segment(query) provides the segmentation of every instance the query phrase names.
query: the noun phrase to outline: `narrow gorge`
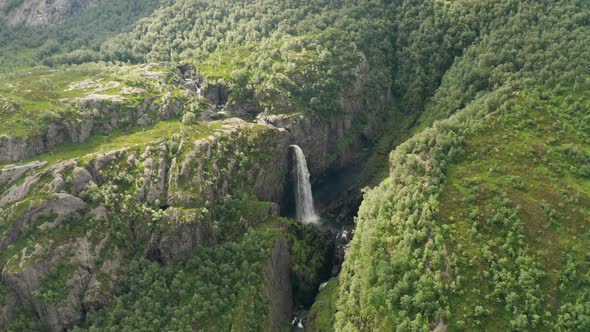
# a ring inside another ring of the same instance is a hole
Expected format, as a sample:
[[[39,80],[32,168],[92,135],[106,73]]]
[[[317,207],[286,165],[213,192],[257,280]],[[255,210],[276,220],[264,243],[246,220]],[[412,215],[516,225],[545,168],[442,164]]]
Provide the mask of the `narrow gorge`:
[[[338,184],[326,182],[325,174],[360,165],[377,137],[374,132],[380,129],[376,121],[385,107],[372,105],[370,113],[354,94],[342,99],[343,113],[338,118],[316,119],[300,115],[270,115],[262,113],[255,120],[232,117],[232,110],[211,89],[198,91],[216,106],[210,114],[224,114],[225,120],[215,120],[196,125],[177,123],[171,133],[159,140],[94,153],[71,159],[60,159],[60,152],[11,147],[10,151],[25,151],[33,161],[4,166],[0,171],[0,185],[4,190],[0,197],[5,235],[0,244],[5,256],[2,278],[10,290],[0,315],[0,322],[9,322],[21,307],[31,304],[35,314],[53,331],[68,329],[86,319],[86,315],[109,305],[125,277],[121,273],[139,255],[166,268],[184,261],[196,247],[218,245],[258,224],[274,224],[278,232],[272,237],[265,276],[269,305],[269,325],[279,326],[292,319],[294,309],[309,308],[320,284],[336,274],[343,259],[343,246],[350,239],[339,231],[345,226],[350,231],[353,208],[339,218],[320,218],[322,208],[316,214],[311,190],[314,182],[317,188]],[[182,107],[179,100],[174,107],[150,107],[150,96],[131,113],[134,117],[120,122],[128,125],[147,112],[164,118],[133,135],[145,136]],[[320,207],[330,206],[333,214],[337,200],[351,194],[360,195],[360,183],[318,203]],[[282,216],[293,217],[301,224],[286,227],[276,220]],[[47,280],[60,276],[60,286],[47,286]],[[68,124],[74,130],[86,126],[84,120]],[[107,102],[103,114],[120,109]],[[304,253],[292,251],[294,247],[306,247]],[[235,218],[227,209],[231,206],[238,214]],[[192,85],[182,83],[190,94]],[[29,247],[30,239],[35,239],[35,248]],[[128,218],[136,221],[128,225]]]
[[[0,0],[0,331],[305,331],[309,332],[356,331],[590,331],[590,293],[581,291],[590,288],[590,1],[578,0],[485,0],[479,1],[325,0],[303,1],[249,0]]]

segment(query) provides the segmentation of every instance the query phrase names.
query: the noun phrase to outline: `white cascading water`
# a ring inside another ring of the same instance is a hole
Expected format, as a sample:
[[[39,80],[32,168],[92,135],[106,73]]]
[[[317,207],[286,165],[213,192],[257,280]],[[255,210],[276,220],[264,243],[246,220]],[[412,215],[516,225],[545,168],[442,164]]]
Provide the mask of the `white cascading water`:
[[[295,158],[296,166],[294,171],[295,183],[295,192],[296,214],[298,221],[304,224],[317,223],[319,219],[315,212],[313,204],[313,199],[310,180],[309,182],[310,174],[307,165],[304,153],[300,147],[296,145],[291,145],[295,153]]]

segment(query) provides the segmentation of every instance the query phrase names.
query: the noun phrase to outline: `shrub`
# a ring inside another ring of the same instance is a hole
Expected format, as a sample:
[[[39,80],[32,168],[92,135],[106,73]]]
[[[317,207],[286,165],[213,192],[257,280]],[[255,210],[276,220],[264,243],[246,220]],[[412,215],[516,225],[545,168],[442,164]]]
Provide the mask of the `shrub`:
[[[195,113],[191,112],[187,112],[183,115],[182,122],[185,124],[195,124],[197,119]]]

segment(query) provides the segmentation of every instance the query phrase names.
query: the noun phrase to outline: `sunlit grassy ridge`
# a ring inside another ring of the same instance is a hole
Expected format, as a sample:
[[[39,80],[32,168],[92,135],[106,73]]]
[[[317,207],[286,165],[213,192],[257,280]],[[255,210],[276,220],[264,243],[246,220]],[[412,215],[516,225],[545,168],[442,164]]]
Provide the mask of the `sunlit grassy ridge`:
[[[62,144],[52,149],[47,153],[37,156],[32,160],[45,160],[51,163],[57,161],[75,158],[89,154],[93,154],[115,150],[125,147],[142,146],[147,143],[162,141],[170,138],[175,134],[185,135],[194,140],[207,137],[222,127],[220,122],[192,124],[184,124],[178,120],[172,120],[168,121],[162,121],[147,127],[140,127],[134,128],[128,131],[118,130],[106,135],[93,135],[87,142],[79,144],[71,143]]]
[[[136,106],[141,101],[151,94],[155,94],[156,84],[161,80],[165,80],[170,74],[166,72],[160,72],[158,66],[116,66],[98,63],[54,69],[39,67],[7,75],[0,85],[0,135],[5,135],[11,137],[26,137],[42,133],[49,123],[71,120],[79,118],[79,113],[85,111],[93,111],[79,106],[79,98],[98,96],[107,96],[102,98],[112,98],[122,105]]]
[[[66,113],[74,111],[72,106],[65,100],[59,101],[67,95],[74,97],[74,91],[69,92],[65,91],[70,83],[90,77],[99,76],[100,70],[96,67],[91,70],[67,70],[33,69],[8,76],[0,85],[0,101],[2,108],[0,115],[2,119],[0,123],[0,134],[15,137],[25,136],[42,124],[42,122],[50,121],[52,114],[48,113],[48,119],[43,119],[44,112],[61,112]],[[81,91],[75,91],[81,96]]]

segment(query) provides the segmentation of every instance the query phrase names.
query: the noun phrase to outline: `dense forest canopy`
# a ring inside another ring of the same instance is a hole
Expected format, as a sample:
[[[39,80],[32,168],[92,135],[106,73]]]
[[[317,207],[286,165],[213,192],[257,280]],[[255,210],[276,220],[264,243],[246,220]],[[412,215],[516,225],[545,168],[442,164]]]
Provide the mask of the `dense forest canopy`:
[[[169,159],[186,157],[184,140],[219,136],[217,124],[200,123],[197,118],[213,105],[186,87],[190,78],[228,92],[226,109],[246,109],[255,115],[300,115],[319,125],[347,115],[353,99],[365,113],[351,121],[352,133],[361,132],[371,121],[380,123],[369,148],[390,151],[385,178],[371,178],[381,184],[366,190],[340,275],[312,309],[309,329],[328,326],[335,331],[422,331],[437,330],[586,331],[590,329],[590,296],[583,290],[590,286],[590,24],[590,2],[583,0],[491,1],[312,0],[304,1],[240,0],[117,1],[103,0],[87,11],[56,26],[0,26],[0,70],[8,83],[1,87],[0,114],[11,127],[13,122],[47,131],[45,124],[90,116],[60,102],[72,79],[118,80],[126,90],[143,91],[161,105],[180,104],[182,110],[143,134],[174,130],[174,135],[158,153]],[[228,185],[237,190],[215,202],[201,196],[181,205],[181,212],[212,223],[213,239],[171,266],[144,259],[151,239],[136,229],[165,230],[163,202],[143,202],[131,193],[143,182],[135,179],[147,166],[138,164],[101,185],[85,189],[82,199],[94,207],[107,206],[113,221],[99,228],[116,241],[108,250],[120,250],[130,266],[121,282],[114,288],[110,304],[87,313],[74,330],[247,329],[267,331],[271,313],[265,291],[266,265],[277,241],[287,241],[295,303],[309,306],[330,259],[325,234],[284,219],[268,217],[269,205],[258,201],[248,171],[256,162],[271,162],[272,135],[253,125],[229,148],[219,148],[216,153],[231,153],[231,158],[221,157],[224,169],[241,168]],[[34,297],[57,305],[69,296],[65,280],[76,268],[64,263],[47,275]],[[21,301],[9,330],[46,329],[26,301]],[[7,249],[0,257],[2,266],[22,249],[55,234],[27,230],[25,241]],[[73,218],[63,232],[68,236],[87,229],[83,218]],[[215,165],[205,164],[201,191],[220,180],[211,176]],[[118,111],[130,112],[144,104],[143,95],[129,99]],[[16,214],[23,205],[6,206],[0,222]],[[0,283],[0,303],[10,291]],[[190,193],[198,190],[182,182],[177,186]],[[397,147],[391,144],[401,137],[410,137]],[[40,191],[26,205],[48,194]],[[18,136],[14,128],[0,134]],[[109,171],[129,166],[122,162]],[[395,122],[410,123],[403,130]],[[141,74],[157,77],[150,82]],[[10,227],[0,226],[3,235]]]
[[[446,119],[418,134],[392,152],[390,178],[366,196],[357,221],[357,229],[340,280],[340,294],[336,317],[336,330],[425,330],[438,324],[454,329],[529,330],[586,330],[589,326],[590,300],[575,289],[589,283],[587,262],[582,255],[588,244],[588,232],[578,233],[576,221],[583,222],[588,219],[588,209],[566,208],[563,200],[557,208],[553,192],[586,200],[589,191],[586,170],[589,124],[588,100],[589,28],[588,4],[584,2],[540,2],[503,1],[499,2],[455,3],[443,6],[433,1],[428,22],[442,22],[426,35],[448,37],[443,22],[462,32],[460,40],[446,45],[448,51],[459,44],[462,52],[446,70],[421,119],[421,126],[428,126],[436,119]],[[576,157],[559,166],[559,157],[544,159],[550,169],[531,172],[516,166],[519,162],[527,164],[531,159],[522,149],[547,143],[559,146],[550,149],[574,149]],[[530,212],[537,204],[560,222],[534,233],[532,223],[542,222],[543,217]],[[477,163],[490,151],[510,153],[506,160],[497,155],[486,163]],[[573,266],[569,273],[562,264],[560,276],[555,276],[555,261],[560,258]],[[547,253],[534,239],[541,235],[552,248]],[[554,141],[538,142],[544,133],[555,132]],[[470,237],[464,236],[465,219],[472,220]],[[539,178],[551,178],[553,185],[538,187]],[[543,292],[546,288],[559,288],[559,294]],[[418,60],[416,72],[421,74],[425,68]],[[450,165],[470,163],[471,167]],[[576,180],[569,181],[569,171]],[[518,188],[526,193],[513,193]],[[526,142],[516,149],[517,142]]]

